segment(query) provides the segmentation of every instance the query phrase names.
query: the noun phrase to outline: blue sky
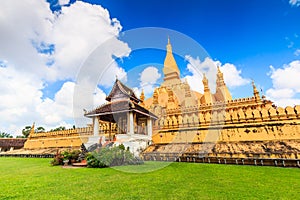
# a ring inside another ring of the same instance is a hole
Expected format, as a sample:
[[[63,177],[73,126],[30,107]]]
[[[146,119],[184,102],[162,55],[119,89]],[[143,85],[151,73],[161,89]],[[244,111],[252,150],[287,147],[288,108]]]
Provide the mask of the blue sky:
[[[233,64],[240,69],[245,77],[253,79],[266,89],[272,86],[271,80],[267,78],[267,74],[270,70],[269,66],[279,67],[292,61],[300,58],[293,53],[300,47],[300,7],[290,5],[289,1],[277,0],[255,0],[251,1],[229,0],[225,1],[221,0],[209,1],[202,0],[184,1],[175,0],[171,2],[158,0],[150,1],[138,1],[134,0],[124,1],[105,0],[100,3],[110,11],[111,16],[118,18],[121,22],[124,31],[135,28],[147,26],[152,27],[163,27],[175,30],[184,33],[199,42],[207,51],[213,59],[218,60],[224,63],[228,62]],[[100,1],[89,1],[95,3]]]
[[[249,1],[232,0],[224,1],[220,0],[210,1],[201,0],[181,1],[177,0],[173,1],[143,1],[131,0],[123,1],[106,0],[102,1],[86,1],[95,4],[100,3],[105,8],[109,10],[111,17],[116,17],[121,23],[124,31],[141,27],[162,27],[172,29],[185,34],[192,38],[202,45],[212,58],[223,63],[230,63],[236,66],[236,68],[242,72],[241,76],[247,79],[253,79],[265,94],[268,89],[272,87],[272,79],[269,77],[271,64],[276,69],[288,64],[293,61],[299,59],[300,37],[300,8],[295,0],[294,6],[292,1],[276,0],[267,0],[261,1],[257,0]],[[234,97],[243,97],[251,95],[251,89],[250,84],[239,87],[230,88]],[[182,63],[181,67],[186,67],[186,63]],[[144,59],[142,62],[150,62]],[[126,68],[126,62],[122,65]],[[135,60],[140,60],[136,56]],[[295,93],[295,97],[300,96]]]
[[[181,77],[189,82],[196,91],[202,91],[202,74],[197,74],[193,67],[208,74],[212,83],[215,78],[215,70],[206,68],[219,65],[224,74],[225,80],[234,98],[247,97],[252,95],[251,78],[266,96],[280,106],[300,104],[300,0],[294,0],[177,0],[171,1],[153,0],[149,1],[131,0],[114,0],[88,1],[50,0],[46,1],[34,0],[7,0],[0,3],[3,11],[0,16],[0,83],[0,112],[5,118],[0,124],[1,130],[18,135],[23,127],[34,122],[49,129],[58,126],[84,126],[85,121],[76,120],[82,116],[82,108],[90,109],[104,102],[105,95],[108,93],[116,75],[120,78],[124,77],[124,82],[139,93],[143,87],[150,96],[151,90],[163,80],[162,67],[165,54],[164,49],[169,35],[181,73]],[[134,40],[127,37],[131,31],[143,27],[155,27],[164,29],[161,34],[153,40],[151,33],[139,35],[134,39],[143,40],[158,45],[159,49],[148,49],[134,50]],[[76,86],[83,86],[85,93],[80,95],[80,100],[76,99]],[[206,52],[188,45],[194,41],[202,47]],[[210,58],[204,59],[207,51]],[[109,65],[105,72],[100,70]],[[106,46],[108,39],[111,43]]]

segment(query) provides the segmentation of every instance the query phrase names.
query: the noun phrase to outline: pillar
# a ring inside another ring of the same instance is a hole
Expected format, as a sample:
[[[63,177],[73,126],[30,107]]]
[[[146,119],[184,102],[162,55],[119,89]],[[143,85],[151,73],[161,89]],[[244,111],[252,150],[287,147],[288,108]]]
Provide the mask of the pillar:
[[[152,137],[152,121],[150,117],[148,117],[147,122],[147,135],[151,137]]]
[[[93,134],[94,136],[98,136],[99,134],[99,120],[97,116],[93,118]]]
[[[127,131],[128,129],[128,134],[134,134],[134,121],[133,112],[129,112],[128,118],[130,119],[126,121],[128,121],[128,126]]]

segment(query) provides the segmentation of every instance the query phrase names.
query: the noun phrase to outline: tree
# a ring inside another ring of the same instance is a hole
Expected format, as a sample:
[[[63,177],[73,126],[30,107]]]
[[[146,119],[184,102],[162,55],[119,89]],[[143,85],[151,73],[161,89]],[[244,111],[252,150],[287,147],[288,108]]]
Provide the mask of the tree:
[[[45,132],[45,128],[43,127],[36,127],[38,128],[34,131],[40,133],[41,132]]]
[[[32,128],[31,126],[26,126],[24,127],[26,128],[22,129],[22,133],[25,139],[26,138],[29,136],[29,135]]]
[[[0,132],[0,138],[13,138],[13,136],[11,134],[3,132]]]
[[[67,129],[63,126],[62,126],[49,130],[52,131],[58,131],[65,130]]]

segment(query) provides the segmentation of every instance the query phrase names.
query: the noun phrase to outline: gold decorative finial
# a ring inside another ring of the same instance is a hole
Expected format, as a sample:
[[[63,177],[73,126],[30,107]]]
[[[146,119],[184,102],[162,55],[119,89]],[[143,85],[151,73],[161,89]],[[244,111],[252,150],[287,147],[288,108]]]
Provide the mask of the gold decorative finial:
[[[158,88],[156,88],[154,89],[153,98],[153,104],[158,104]]]
[[[217,78],[216,83],[217,83],[217,87],[225,86],[225,84],[223,74],[221,71],[220,66],[217,66],[217,70],[218,70],[217,74]]]
[[[34,135],[35,131],[35,123],[34,121],[30,131],[29,136],[29,137],[33,135]]]
[[[210,91],[209,88],[208,83],[208,79],[206,77],[205,73],[203,73],[203,80],[202,80],[204,87],[204,92],[209,92]]]
[[[253,78],[252,81],[253,93],[256,100],[259,100],[260,98],[259,92],[256,87]]]
[[[144,90],[143,88],[140,96],[141,103],[139,104],[144,107],[145,106],[144,101],[145,99]]]
[[[140,98],[143,102],[145,98],[144,92],[144,90],[143,88],[140,96]]]
[[[170,38],[168,34],[168,44],[170,44]]]

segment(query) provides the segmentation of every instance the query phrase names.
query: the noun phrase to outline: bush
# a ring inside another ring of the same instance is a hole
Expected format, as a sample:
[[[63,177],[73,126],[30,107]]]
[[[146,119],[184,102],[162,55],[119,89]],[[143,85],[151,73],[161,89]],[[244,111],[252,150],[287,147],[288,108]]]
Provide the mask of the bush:
[[[80,150],[75,150],[71,151],[65,151],[61,153],[59,152],[57,152],[55,156],[51,162],[50,162],[52,166],[59,165],[64,165],[63,160],[69,160],[69,163],[67,164],[71,164],[73,160],[74,162],[78,161],[79,156],[80,152]]]
[[[50,164],[53,166],[59,165],[63,165],[63,161],[64,157],[58,150],[56,154],[54,157],[51,161]]]
[[[143,161],[138,158],[134,157],[134,156],[130,151],[126,150],[125,149],[124,145],[121,145],[116,147],[116,146],[108,148],[104,147],[94,151],[88,154],[86,158],[88,167],[99,167],[99,168],[115,166],[126,165],[144,164],[143,163]]]

